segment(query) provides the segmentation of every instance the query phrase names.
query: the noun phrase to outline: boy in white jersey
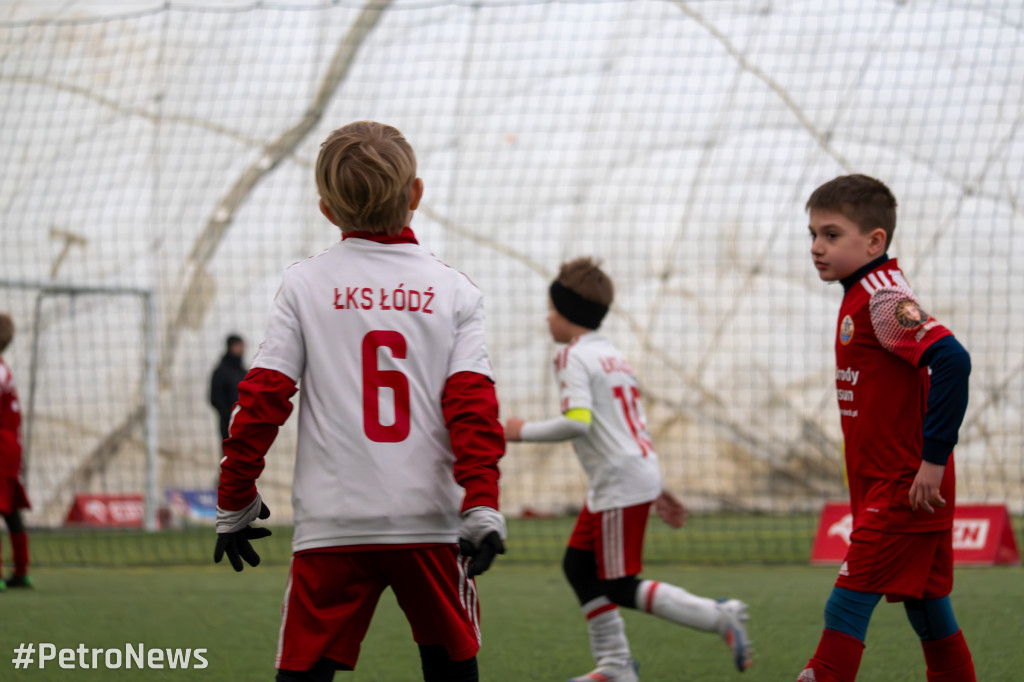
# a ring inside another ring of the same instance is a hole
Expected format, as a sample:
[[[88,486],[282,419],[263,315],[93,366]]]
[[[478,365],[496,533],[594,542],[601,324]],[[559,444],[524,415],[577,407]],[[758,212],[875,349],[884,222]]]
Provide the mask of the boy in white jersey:
[[[747,606],[738,600],[717,601],[694,595],[668,583],[640,579],[644,532],[652,503],[665,521],[676,528],[685,522],[685,508],[673,495],[663,490],[658,461],[646,427],[637,381],[628,362],[609,340],[596,332],[614,297],[612,282],[591,258],[581,258],[563,264],[549,291],[548,327],[555,342],[568,344],[555,356],[555,373],[559,386],[561,416],[543,422],[527,422],[517,417],[507,419],[504,432],[509,441],[571,441],[589,480],[586,503],[577,521],[563,559],[563,569],[582,607],[597,668],[569,682],[636,682],[637,674],[617,606],[638,609],[688,627],[720,634],[729,646],[735,666],[741,671],[749,668],[751,651],[746,631]]]
[[[273,306],[266,335],[245,379],[241,382],[221,465],[215,562],[226,554],[237,572],[260,561],[249,542],[270,533],[249,523],[270,516],[255,487],[267,451],[292,409],[290,400],[300,382],[303,389],[294,475],[294,552],[284,601],[276,666],[278,682],[333,680],[335,669],[352,670],[380,594],[391,586],[413,630],[426,682],[476,682],[480,630],[474,576],[486,570],[496,554],[504,553],[505,522],[498,510],[498,461],[505,449],[484,334],[483,296],[468,278],[437,260],[420,246],[408,225],[424,191],[413,151],[398,129],[364,120],[337,129],[323,142],[316,167],[321,212],[341,230],[341,240],[325,251],[287,269]]]

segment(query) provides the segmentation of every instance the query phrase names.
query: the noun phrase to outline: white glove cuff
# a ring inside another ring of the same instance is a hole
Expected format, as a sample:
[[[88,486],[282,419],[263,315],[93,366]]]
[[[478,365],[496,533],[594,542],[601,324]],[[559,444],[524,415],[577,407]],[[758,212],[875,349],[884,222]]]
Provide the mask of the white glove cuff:
[[[502,514],[491,507],[479,506],[467,510],[462,514],[463,520],[459,530],[459,536],[468,540],[477,545],[491,532],[497,532],[503,541],[507,538],[506,522]]]
[[[243,529],[253,521],[257,519],[262,507],[262,503],[261,496],[257,493],[255,500],[242,510],[234,511],[230,511],[217,507],[216,524],[216,532],[219,534],[236,532]]]

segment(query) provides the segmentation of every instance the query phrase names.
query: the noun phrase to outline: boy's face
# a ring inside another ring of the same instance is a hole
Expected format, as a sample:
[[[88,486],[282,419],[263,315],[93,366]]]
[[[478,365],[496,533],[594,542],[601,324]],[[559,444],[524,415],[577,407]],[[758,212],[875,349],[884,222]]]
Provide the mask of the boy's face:
[[[548,324],[550,334],[555,342],[560,343],[567,343],[572,340],[574,335],[569,323],[554,307],[549,296],[548,303],[548,307],[549,311],[546,319]]]
[[[809,214],[809,228],[811,239],[811,247],[810,251],[814,265],[821,280],[830,282],[844,279],[885,252],[885,231],[878,227],[865,234],[856,223],[837,211],[812,209]]]

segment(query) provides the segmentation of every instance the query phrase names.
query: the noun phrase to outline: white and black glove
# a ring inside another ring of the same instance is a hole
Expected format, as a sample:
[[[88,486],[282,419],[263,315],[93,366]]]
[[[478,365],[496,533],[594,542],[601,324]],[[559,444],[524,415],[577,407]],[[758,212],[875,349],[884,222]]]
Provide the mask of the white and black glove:
[[[470,509],[463,513],[459,531],[459,550],[461,555],[472,558],[467,571],[468,577],[472,578],[486,571],[490,566],[496,555],[505,553],[504,541],[507,535],[505,519],[501,513],[491,507],[479,506]]]
[[[216,525],[217,537],[214,558],[215,563],[220,563],[225,553],[236,572],[241,572],[244,566],[242,562],[243,558],[251,566],[256,567],[260,562],[260,558],[249,541],[270,536],[272,532],[267,528],[255,528],[249,525],[253,520],[269,518],[270,510],[262,501],[258,493],[253,502],[242,510],[230,511],[217,507]]]

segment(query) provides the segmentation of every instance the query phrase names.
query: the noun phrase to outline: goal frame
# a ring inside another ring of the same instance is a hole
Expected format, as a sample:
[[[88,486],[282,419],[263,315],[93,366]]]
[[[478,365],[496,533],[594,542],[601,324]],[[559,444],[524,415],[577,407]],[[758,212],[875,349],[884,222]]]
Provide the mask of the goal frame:
[[[29,361],[28,392],[26,404],[22,459],[26,470],[32,455],[32,432],[34,423],[42,304],[47,297],[64,295],[73,298],[80,295],[99,294],[136,297],[142,300],[144,357],[142,396],[143,400],[143,435],[145,456],[144,479],[144,509],[143,528],[148,531],[159,530],[158,511],[160,505],[159,484],[158,428],[157,320],[155,291],[148,288],[110,284],[86,284],[39,280],[0,279],[0,289],[36,290],[33,308]]]

